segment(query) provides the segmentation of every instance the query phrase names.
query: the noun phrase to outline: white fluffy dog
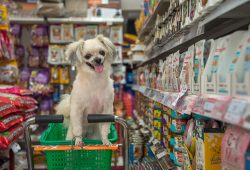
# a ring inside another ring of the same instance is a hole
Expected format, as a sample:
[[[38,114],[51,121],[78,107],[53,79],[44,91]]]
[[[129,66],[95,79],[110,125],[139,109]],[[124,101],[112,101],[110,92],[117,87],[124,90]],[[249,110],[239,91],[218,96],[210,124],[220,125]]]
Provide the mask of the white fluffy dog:
[[[114,96],[113,81],[110,77],[111,71],[111,64],[115,55],[115,47],[110,40],[99,34],[96,38],[84,41],[82,40],[75,42],[69,45],[66,50],[66,56],[75,63],[77,70],[76,80],[73,83],[73,88],[70,95],[65,95],[56,108],[57,114],[63,114],[66,119],[69,118],[69,126],[67,136],[67,140],[71,140],[75,138],[75,145],[83,145],[82,138],[87,137],[93,139],[101,138],[103,145],[110,145],[111,143],[108,139],[108,135],[110,131],[110,123],[87,124],[87,114],[113,114],[113,106]]]

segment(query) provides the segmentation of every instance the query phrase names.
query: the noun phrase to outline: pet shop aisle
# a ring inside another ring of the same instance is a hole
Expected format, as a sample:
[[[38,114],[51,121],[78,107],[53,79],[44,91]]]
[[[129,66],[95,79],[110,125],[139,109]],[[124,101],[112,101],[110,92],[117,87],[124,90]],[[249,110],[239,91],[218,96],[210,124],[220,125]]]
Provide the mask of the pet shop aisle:
[[[250,41],[250,22],[249,18],[250,2],[246,0],[235,1],[231,0],[208,0],[204,1],[186,0],[156,1],[150,0],[144,2],[143,8],[136,22],[136,28],[139,40],[130,53],[134,56],[143,55],[144,61],[136,65],[133,70],[135,98],[135,107],[133,118],[129,123],[131,127],[130,144],[130,161],[132,169],[176,169],[193,170],[197,169],[212,170],[228,169],[233,170],[250,170],[249,158],[250,154],[249,146],[250,138],[250,62],[249,57]]]

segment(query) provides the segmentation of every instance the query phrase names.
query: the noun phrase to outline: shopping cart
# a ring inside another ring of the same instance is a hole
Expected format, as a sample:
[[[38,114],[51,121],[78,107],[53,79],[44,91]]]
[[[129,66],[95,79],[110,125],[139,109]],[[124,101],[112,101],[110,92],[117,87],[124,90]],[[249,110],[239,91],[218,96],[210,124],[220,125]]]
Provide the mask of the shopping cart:
[[[34,170],[33,154],[33,150],[38,151],[45,151],[47,161],[48,169],[59,170],[63,169],[82,170],[97,170],[102,169],[100,170],[110,169],[112,152],[113,151],[118,149],[119,144],[114,144],[110,146],[105,146],[101,145],[101,141],[88,140],[84,141],[86,145],[82,146],[75,146],[73,141],[62,140],[58,143],[58,139],[65,139],[65,134],[67,130],[62,123],[64,119],[62,115],[44,116],[38,115],[34,117],[29,119],[25,123],[25,128],[24,135],[25,137],[28,167],[29,170]],[[128,128],[127,124],[125,120],[119,117],[111,115],[96,114],[92,114],[87,117],[89,123],[115,122],[121,125],[123,128],[124,144],[123,142],[124,156],[124,170],[129,170],[129,162],[128,158],[129,153],[128,142]],[[29,126],[33,124],[41,124],[44,123],[50,123],[49,128],[45,131],[40,140],[41,145],[32,146],[29,131]],[[117,135],[113,126],[109,135],[109,140],[112,142],[116,141]],[[54,140],[57,138],[57,141]]]

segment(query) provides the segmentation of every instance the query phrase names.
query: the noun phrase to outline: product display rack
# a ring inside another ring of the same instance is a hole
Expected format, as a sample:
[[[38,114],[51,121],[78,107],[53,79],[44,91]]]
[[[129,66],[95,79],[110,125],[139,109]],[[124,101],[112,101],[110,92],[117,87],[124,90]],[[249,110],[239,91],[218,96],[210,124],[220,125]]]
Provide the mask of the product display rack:
[[[159,14],[163,14],[165,12],[169,5],[169,2],[166,0],[160,0],[158,3],[158,4],[155,9],[155,10],[152,15],[148,17],[145,22],[141,30],[138,35],[138,37],[141,41],[142,40],[144,39],[146,34],[147,34],[153,29],[154,23],[156,19],[156,16]]]
[[[194,22],[178,31],[169,37],[168,37],[158,44],[153,46],[150,52],[145,57],[149,58],[137,66],[141,66],[153,62],[157,61],[167,55],[175,51],[180,50],[185,50],[189,46],[202,39],[218,38],[219,37],[225,35],[246,25],[250,23],[250,19],[249,18],[250,14],[247,12],[250,6],[250,0],[241,0],[237,1],[229,0],[225,0],[220,6],[215,9],[210,13],[194,21]],[[141,32],[143,32],[145,28],[143,26]],[[144,39],[139,36],[140,40]],[[165,7],[165,12],[167,9]],[[144,26],[146,26],[147,22],[146,23]]]
[[[132,89],[136,92],[136,111],[140,116],[150,127],[154,132],[154,138],[165,148],[167,157],[169,157],[178,169],[227,169],[249,169],[249,164],[248,159],[249,153],[250,125],[250,99],[249,92],[243,93],[237,92],[242,89],[237,85],[242,83],[242,88],[249,89],[247,85],[249,74],[244,64],[244,74],[245,79],[241,82],[237,81],[235,74],[237,68],[233,67],[238,58],[249,55],[244,51],[246,46],[241,45],[233,38],[227,41],[237,46],[234,51],[226,53],[225,58],[219,58],[220,53],[217,52],[235,48],[227,44],[223,46],[216,45],[211,53],[211,49],[202,51],[199,45],[206,42],[220,40],[237,32],[243,31],[249,30],[250,18],[249,10],[250,6],[250,0],[238,0],[210,1],[213,5],[208,8],[202,5],[203,12],[198,12],[198,15],[193,14],[193,19],[190,11],[199,11],[197,6],[201,5],[204,1],[181,0],[179,1],[170,1],[170,9],[167,5],[163,10],[157,6],[155,11],[145,22],[138,34],[138,38],[146,45],[145,56],[146,60],[139,64],[135,70],[135,84]],[[238,150],[236,145],[229,143],[229,136],[239,141],[237,143],[245,142],[242,151]],[[192,142],[187,142],[187,134],[192,132]],[[183,10],[187,3],[188,16],[183,15]],[[149,25],[150,19],[157,15],[157,20]],[[222,74],[227,76],[224,81],[221,73],[224,69],[226,73]],[[212,81],[208,80],[210,71],[213,76]],[[233,56],[237,56],[231,61],[229,58]],[[220,68],[215,68],[220,61]],[[205,57],[209,57],[209,65],[207,61]],[[209,91],[211,86],[216,89]],[[209,127],[209,121],[214,125]],[[234,160],[233,157],[239,159],[240,161]],[[152,142],[150,146],[156,146]],[[249,59],[243,60],[246,63]],[[239,49],[244,49],[242,53]],[[230,67],[230,71],[226,71]],[[135,161],[135,165],[139,164]],[[159,1],[159,4],[164,1]]]
[[[248,130],[250,130],[250,125],[244,121],[250,113],[250,97],[239,97],[225,96],[208,94],[204,95],[188,95],[183,97],[179,99],[176,106],[172,106],[178,97],[178,93],[165,92],[159,90],[153,89],[143,86],[138,86],[136,85],[132,87],[134,90],[139,92],[145,96],[161,104],[179,112],[183,114],[189,114],[193,113],[223,122],[238,126]],[[218,107],[221,107],[224,106],[223,110],[219,112]],[[211,100],[216,101],[216,104],[209,101]],[[211,114],[211,112],[216,113],[217,114]]]

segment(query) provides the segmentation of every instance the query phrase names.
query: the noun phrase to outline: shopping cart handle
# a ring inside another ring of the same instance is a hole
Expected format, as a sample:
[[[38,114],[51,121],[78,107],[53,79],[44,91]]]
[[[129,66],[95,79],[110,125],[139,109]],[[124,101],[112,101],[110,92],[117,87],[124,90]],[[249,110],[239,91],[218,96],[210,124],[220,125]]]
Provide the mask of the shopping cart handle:
[[[37,124],[42,123],[63,123],[64,119],[63,115],[36,115],[35,118],[35,123],[39,123]]]
[[[109,122],[115,122],[115,117],[114,115],[104,114],[89,114],[87,118],[89,124],[90,123],[94,123]]]

